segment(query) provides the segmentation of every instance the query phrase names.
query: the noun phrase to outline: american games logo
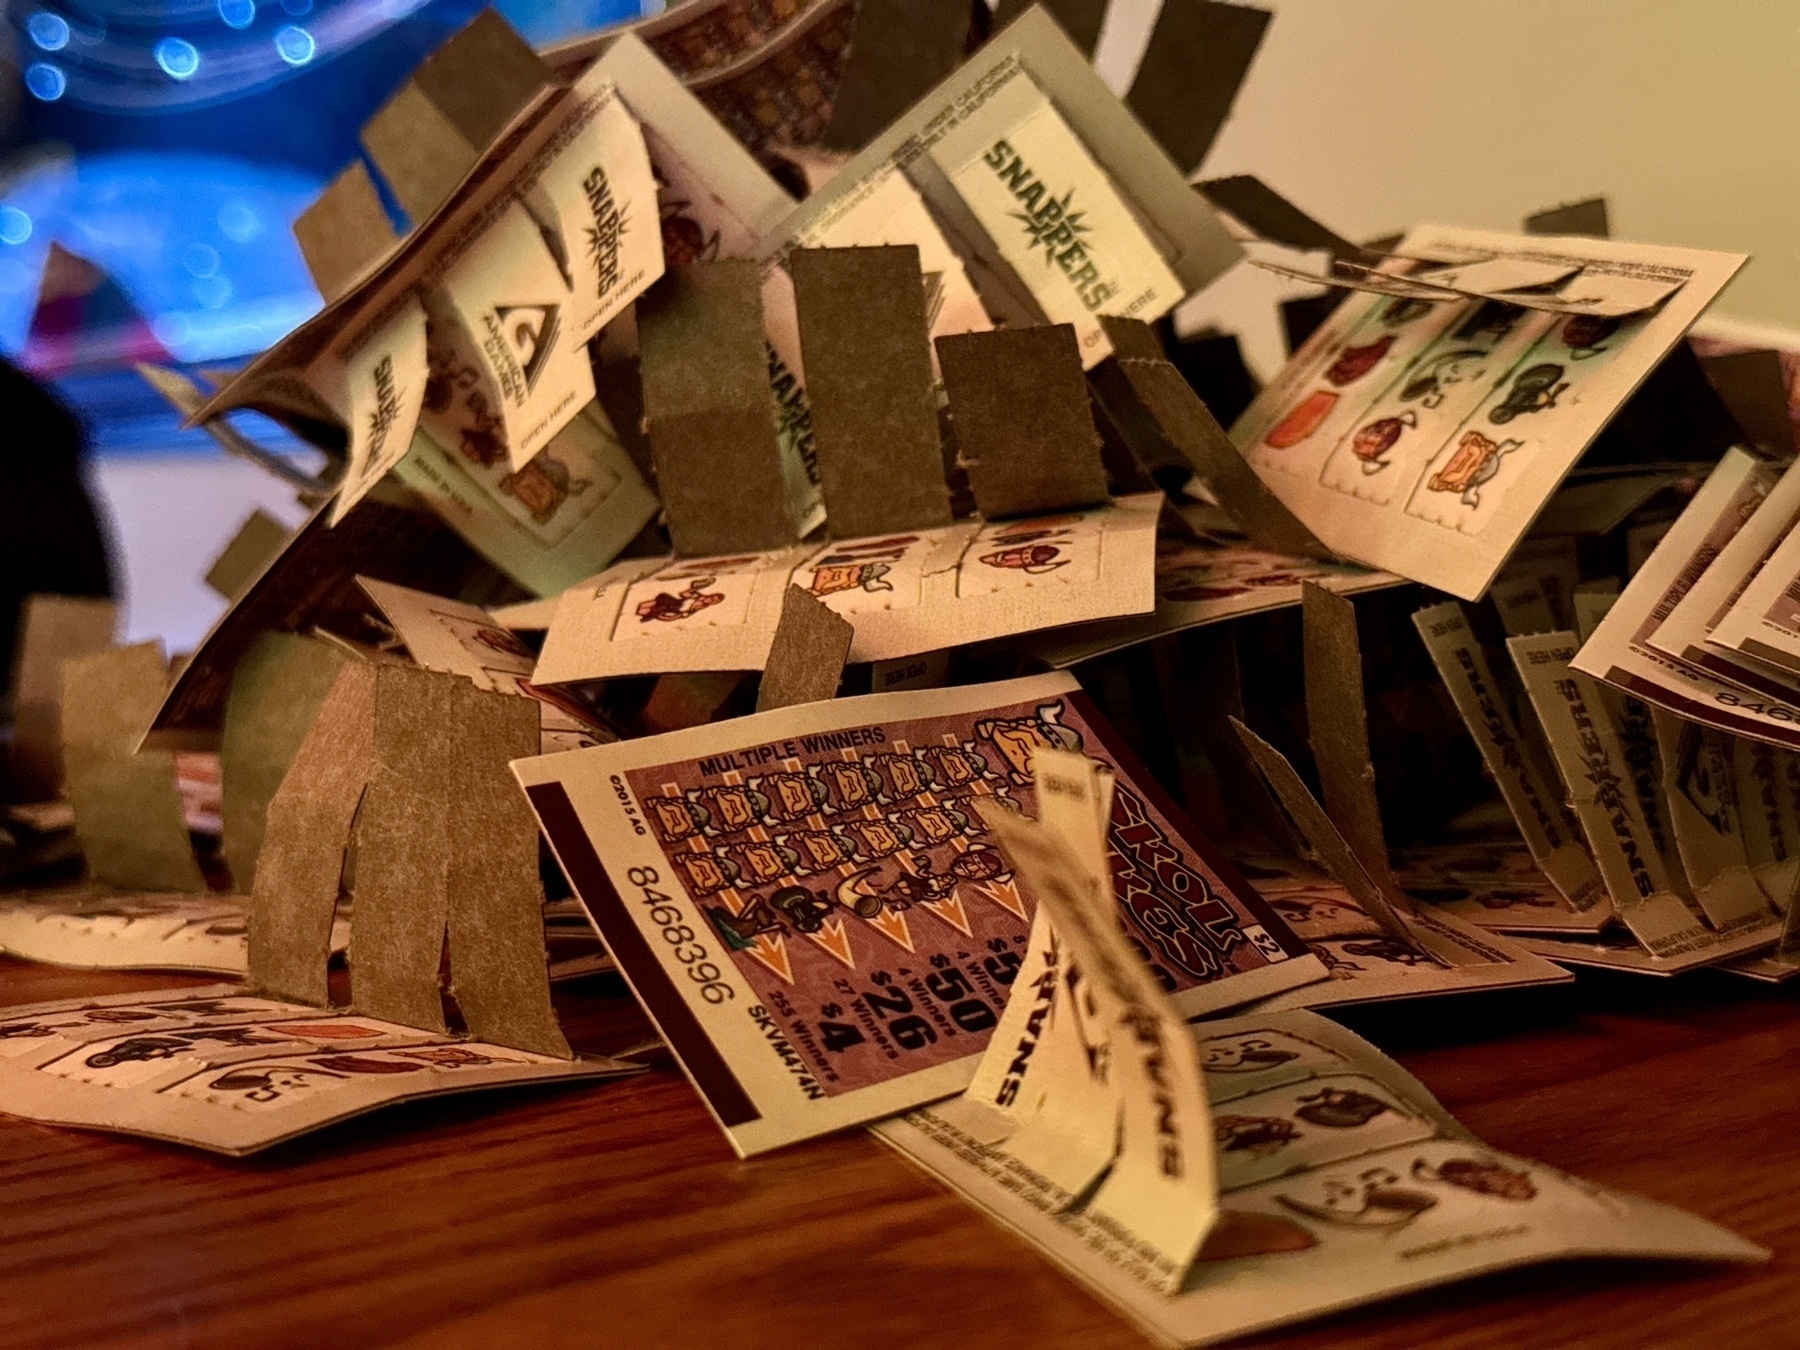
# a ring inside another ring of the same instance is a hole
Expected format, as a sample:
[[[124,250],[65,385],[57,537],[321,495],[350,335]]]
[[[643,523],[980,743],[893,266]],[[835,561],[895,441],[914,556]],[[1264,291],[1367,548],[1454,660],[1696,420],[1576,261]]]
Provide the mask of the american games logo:
[[[594,223],[587,228],[588,251],[597,273],[599,298],[603,299],[619,282],[619,257],[621,244],[628,228],[627,215],[617,207],[604,167],[596,165],[584,179],[582,184]]]
[[[560,307],[553,304],[497,306],[483,317],[486,334],[483,349],[497,376],[503,395],[515,405],[522,405],[537,383],[554,350],[560,327]]]
[[[984,155],[984,163],[993,169],[1003,185],[1023,209],[1012,213],[1012,218],[1019,221],[1032,248],[1044,250],[1047,265],[1054,265],[1065,274],[1088,310],[1093,312],[1119,292],[1117,280],[1104,280],[1086,236],[1090,231],[1083,211],[1074,209],[1072,186],[1059,197],[1036,175],[1007,140],[1001,139]]]

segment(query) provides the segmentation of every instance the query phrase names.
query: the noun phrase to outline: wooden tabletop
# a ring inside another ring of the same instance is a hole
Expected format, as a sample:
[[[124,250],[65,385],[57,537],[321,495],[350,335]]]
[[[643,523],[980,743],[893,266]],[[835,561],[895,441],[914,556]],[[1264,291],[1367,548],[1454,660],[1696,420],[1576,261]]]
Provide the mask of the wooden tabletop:
[[[647,1076],[603,1085],[501,1092],[401,1106],[244,1160],[0,1118],[0,1345],[294,1347],[430,1346],[873,1347],[1143,1347],[1145,1338],[1015,1239],[860,1130],[740,1163],[677,1070],[663,1060]],[[1583,975],[1574,989],[1377,1008],[1352,1022],[1420,1077],[1461,1120],[1496,1147],[1703,1214],[1776,1251],[1767,1266],[1727,1269],[1640,1263],[1569,1263],[1452,1286],[1241,1344],[1290,1347],[1723,1347],[1800,1344],[1800,992],[1770,990],[1705,972],[1675,982]],[[649,1029],[617,979],[604,975],[558,991],[565,1026],[582,1049],[621,1050]],[[0,1003],[178,986],[193,980],[62,971],[0,960]]]

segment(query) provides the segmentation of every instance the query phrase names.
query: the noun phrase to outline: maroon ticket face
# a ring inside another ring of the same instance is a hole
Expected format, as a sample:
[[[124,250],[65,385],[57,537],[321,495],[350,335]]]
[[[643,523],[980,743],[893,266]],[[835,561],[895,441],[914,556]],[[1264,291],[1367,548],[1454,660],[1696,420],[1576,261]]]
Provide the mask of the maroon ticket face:
[[[1030,760],[1040,746],[1081,751],[1111,766],[1118,776],[1109,839],[1120,925],[1186,1015],[1215,1010],[1319,978],[1304,945],[1182,817],[1066,675],[996,685],[842,700],[517,765],[554,847],[628,978],[740,1148],[749,1153],[960,1090],[1000,1016],[1023,953],[1035,905],[973,806],[984,798],[1036,815]]]

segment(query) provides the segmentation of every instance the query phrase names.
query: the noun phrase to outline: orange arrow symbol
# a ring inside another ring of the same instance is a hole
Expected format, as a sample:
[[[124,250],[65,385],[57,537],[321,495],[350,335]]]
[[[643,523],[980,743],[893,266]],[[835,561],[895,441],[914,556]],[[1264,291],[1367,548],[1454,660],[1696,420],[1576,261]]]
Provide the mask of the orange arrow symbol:
[[[823,924],[821,931],[807,935],[815,944],[851,970],[856,970],[849,937],[842,920],[834,918]]]
[[[884,909],[878,916],[866,920],[867,923],[910,953],[915,949],[904,915]]]
[[[746,949],[747,954],[773,972],[786,983],[794,984],[791,966],[783,938],[777,935],[759,934],[753,945]]]
[[[982,895],[1013,913],[1022,920],[1028,920],[1029,916],[1023,899],[1015,883],[1009,879],[1004,881],[984,882],[977,885],[976,890]]]
[[[973,937],[965,909],[958,895],[953,893],[941,900],[922,902],[924,908],[965,935]]]

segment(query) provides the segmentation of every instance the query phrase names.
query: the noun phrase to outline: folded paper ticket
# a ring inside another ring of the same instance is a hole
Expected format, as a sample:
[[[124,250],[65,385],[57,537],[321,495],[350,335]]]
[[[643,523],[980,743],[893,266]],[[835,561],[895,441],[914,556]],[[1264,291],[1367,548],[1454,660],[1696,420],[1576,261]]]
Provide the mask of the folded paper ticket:
[[[965,1086],[1020,967],[1036,898],[1016,876],[976,806],[997,801],[1034,812],[1031,759],[1043,747],[1082,748],[1118,773],[1107,841],[1119,894],[1117,916],[1185,1016],[1220,1010],[1320,979],[1324,969],[1137,765],[1068,675],[1048,675],[996,684],[835,700],[514,764],[556,854],[619,966],[738,1150],[746,1156],[945,1096]]]
[[[151,1137],[231,1155],[245,1155],[345,1119],[401,1101],[484,1088],[620,1076],[639,1067],[604,1058],[566,1060],[387,1022],[345,1011],[284,1002],[245,993],[233,985],[83,1000],[69,1000],[0,1010],[0,1112],[43,1123],[93,1128]]]

